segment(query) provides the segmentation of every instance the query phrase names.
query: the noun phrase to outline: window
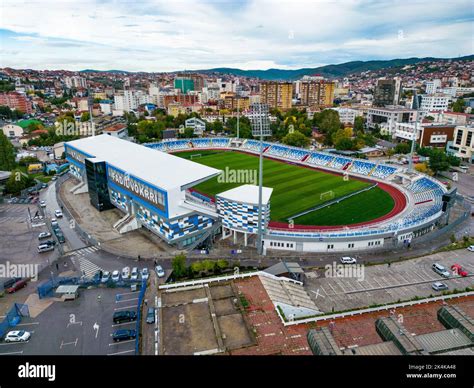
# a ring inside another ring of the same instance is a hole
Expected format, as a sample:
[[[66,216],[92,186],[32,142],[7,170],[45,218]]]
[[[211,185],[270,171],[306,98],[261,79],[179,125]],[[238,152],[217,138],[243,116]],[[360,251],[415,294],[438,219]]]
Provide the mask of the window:
[[[334,248],[334,244],[328,244],[327,247],[327,249],[333,249]]]
[[[473,138],[473,133],[472,131],[468,131],[467,137],[466,140],[466,146],[469,147],[471,146],[472,136]]]
[[[349,245],[348,243],[348,248],[354,248],[354,243],[350,243]]]
[[[462,140],[463,132],[462,130],[458,130],[456,138],[456,144],[461,145]]]

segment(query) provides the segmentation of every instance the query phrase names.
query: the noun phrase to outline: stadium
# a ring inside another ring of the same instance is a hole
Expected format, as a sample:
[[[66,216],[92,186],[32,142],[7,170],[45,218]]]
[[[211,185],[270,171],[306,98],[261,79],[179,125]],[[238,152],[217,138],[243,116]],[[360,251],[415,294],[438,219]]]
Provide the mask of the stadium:
[[[75,193],[88,191],[93,205],[100,211],[115,207],[124,212],[124,218],[113,226],[122,233],[144,226],[168,243],[181,249],[192,249],[209,245],[218,238],[225,239],[229,238],[244,245],[253,245],[258,227],[258,180],[257,171],[260,142],[248,139],[226,138],[199,138],[172,140],[140,145],[104,135],[72,141],[66,144],[66,155],[71,164],[70,173],[78,179]],[[283,250],[301,252],[342,252],[401,246],[410,244],[412,240],[433,230],[443,215],[443,196],[447,191],[443,184],[423,174],[408,171],[401,166],[379,163],[322,152],[303,149],[265,141],[263,145],[263,193],[262,208],[263,245],[265,250]]]

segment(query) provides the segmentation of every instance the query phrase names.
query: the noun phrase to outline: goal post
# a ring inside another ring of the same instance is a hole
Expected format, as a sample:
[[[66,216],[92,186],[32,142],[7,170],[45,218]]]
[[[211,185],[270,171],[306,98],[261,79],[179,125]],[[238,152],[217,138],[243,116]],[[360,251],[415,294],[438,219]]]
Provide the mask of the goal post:
[[[195,158],[199,158],[203,155],[201,154],[194,154],[190,156],[190,158],[191,160]]]
[[[329,200],[334,198],[334,191],[330,190],[331,191],[324,192],[320,194],[320,200]]]

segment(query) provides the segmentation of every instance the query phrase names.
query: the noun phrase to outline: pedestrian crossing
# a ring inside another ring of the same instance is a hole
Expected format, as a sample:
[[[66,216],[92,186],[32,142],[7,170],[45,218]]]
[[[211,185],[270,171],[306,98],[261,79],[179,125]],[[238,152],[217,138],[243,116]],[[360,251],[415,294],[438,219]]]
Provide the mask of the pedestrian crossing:
[[[79,269],[82,274],[87,277],[91,277],[95,275],[99,271],[105,271],[97,265],[86,258],[87,255],[95,252],[101,249],[97,246],[90,246],[86,247],[70,252],[66,253],[65,256],[70,256],[73,263],[76,268]]]
[[[89,260],[81,256],[76,256],[71,258],[75,266],[79,268],[82,274],[87,277],[92,277],[99,271],[103,271],[103,269]]]
[[[94,245],[95,246],[90,246],[82,248],[69,252],[66,253],[65,256],[85,256],[88,254],[94,253],[100,249],[99,247]]]

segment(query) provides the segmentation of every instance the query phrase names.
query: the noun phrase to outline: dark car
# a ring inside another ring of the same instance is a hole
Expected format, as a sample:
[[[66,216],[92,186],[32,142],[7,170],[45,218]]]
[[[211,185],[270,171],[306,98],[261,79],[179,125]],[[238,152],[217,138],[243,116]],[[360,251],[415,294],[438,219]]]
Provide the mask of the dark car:
[[[41,243],[47,245],[52,246],[56,245],[56,241],[52,240],[48,240]]]
[[[126,340],[135,339],[136,337],[136,331],[134,330],[120,329],[114,332],[112,338],[113,336],[113,341],[116,342]]]
[[[137,315],[135,311],[119,311],[114,313],[113,318],[113,322],[116,324],[127,322],[135,321],[137,319]]]
[[[23,279],[18,281],[17,281],[10,287],[6,290],[9,294],[13,293],[27,286],[28,279]]]
[[[147,311],[146,322],[147,323],[151,324],[155,323],[155,309],[153,307],[149,307]]]
[[[61,242],[61,244],[65,243],[65,238],[63,234],[61,233],[63,232],[59,232],[55,234],[57,235],[56,236],[60,244]]]

